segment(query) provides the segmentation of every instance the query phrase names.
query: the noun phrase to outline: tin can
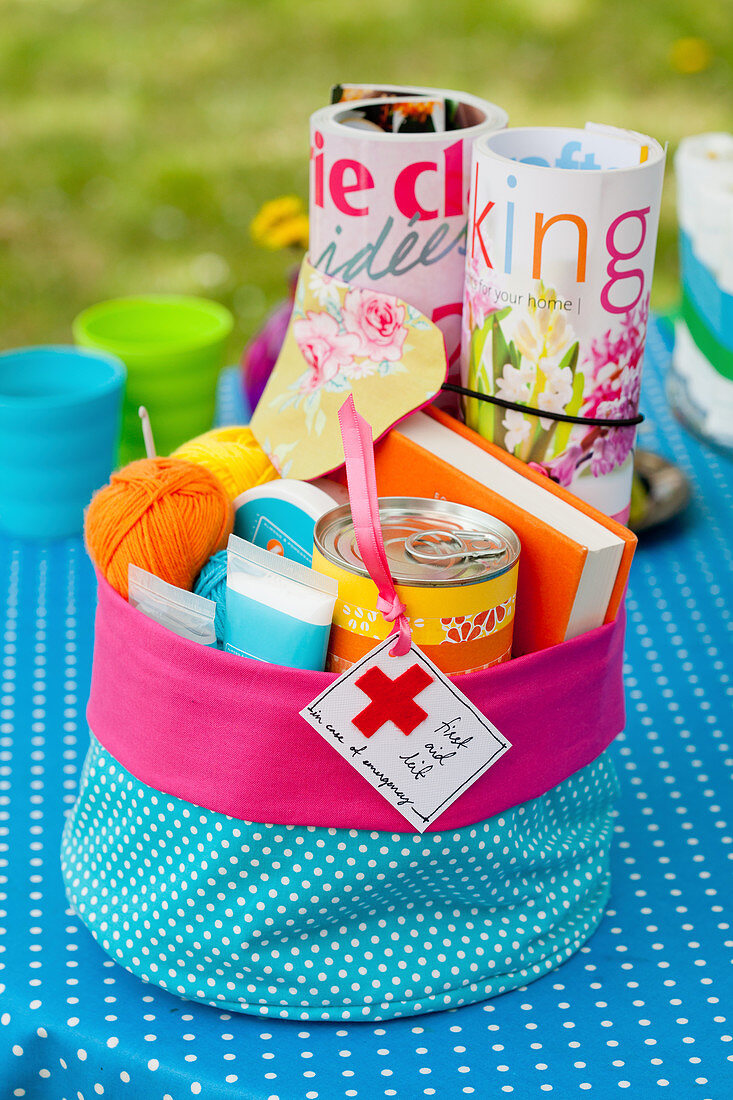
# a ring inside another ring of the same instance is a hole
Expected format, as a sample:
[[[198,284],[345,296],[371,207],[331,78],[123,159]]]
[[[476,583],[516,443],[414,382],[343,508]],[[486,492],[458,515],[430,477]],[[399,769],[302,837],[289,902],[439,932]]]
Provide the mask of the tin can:
[[[445,674],[471,673],[509,659],[511,653],[520,545],[518,537],[507,525],[479,510],[452,502],[405,497],[379,499],[379,513],[385,548],[396,591],[406,608],[414,641]],[[313,568],[339,581],[339,591],[330,638],[327,670],[342,673],[393,630],[376,609],[378,592],[365,567],[358,550],[349,505],[330,510],[317,521],[314,534]]]

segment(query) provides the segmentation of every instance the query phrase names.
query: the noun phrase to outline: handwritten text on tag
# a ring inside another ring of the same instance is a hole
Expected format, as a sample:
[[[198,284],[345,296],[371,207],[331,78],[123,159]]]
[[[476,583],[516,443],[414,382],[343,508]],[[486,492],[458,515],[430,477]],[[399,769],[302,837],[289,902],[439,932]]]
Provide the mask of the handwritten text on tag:
[[[389,656],[395,638],[388,636],[299,713],[418,830],[422,832],[511,747],[508,741],[414,644],[404,656]]]

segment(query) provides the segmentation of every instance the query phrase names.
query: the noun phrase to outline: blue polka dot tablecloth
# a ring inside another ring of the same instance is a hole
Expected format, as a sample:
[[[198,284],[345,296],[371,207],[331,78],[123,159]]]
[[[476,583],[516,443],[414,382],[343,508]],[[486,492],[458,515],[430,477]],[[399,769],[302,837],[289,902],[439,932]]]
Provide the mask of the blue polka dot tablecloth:
[[[380,1024],[298,1023],[237,1015],[192,1003],[141,982],[112,962],[67,908],[58,865],[63,817],[72,805],[89,739],[83,711],[91,670],[94,581],[80,539],[42,545],[0,540],[2,679],[0,686],[0,1097],[84,1100],[99,1096],[133,1100],[182,1100],[191,1096],[227,1100],[290,1100],[499,1098],[657,1096],[726,1100],[733,1094],[733,1031],[730,968],[733,938],[725,909],[731,894],[731,611],[733,462],[692,438],[672,419],[662,386],[669,355],[669,333],[658,321],[650,328],[644,386],[647,420],[640,430],[641,445],[676,459],[691,479],[695,498],[685,518],[641,541],[630,584],[626,671],[628,728],[611,749],[622,790],[616,809],[610,905],[597,933],[569,962],[535,982],[483,1004]]]

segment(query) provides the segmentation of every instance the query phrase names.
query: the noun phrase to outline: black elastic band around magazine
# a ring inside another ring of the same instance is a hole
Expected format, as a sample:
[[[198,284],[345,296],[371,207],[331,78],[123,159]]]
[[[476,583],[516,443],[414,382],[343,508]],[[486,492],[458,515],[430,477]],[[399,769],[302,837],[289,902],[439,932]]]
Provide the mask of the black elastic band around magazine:
[[[592,417],[582,417],[538,409],[503,399],[494,395],[485,394],[453,383],[443,383],[442,390],[459,394],[464,396],[491,403],[505,409],[533,415],[538,417],[562,422],[590,426],[616,428],[637,426],[645,419],[641,413],[633,417],[615,419]]]

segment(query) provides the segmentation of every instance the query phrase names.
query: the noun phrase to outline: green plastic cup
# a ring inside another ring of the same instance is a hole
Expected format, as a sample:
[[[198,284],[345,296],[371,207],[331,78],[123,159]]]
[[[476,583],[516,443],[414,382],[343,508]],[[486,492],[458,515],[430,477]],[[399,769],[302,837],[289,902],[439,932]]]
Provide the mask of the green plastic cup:
[[[138,409],[142,404],[148,409],[158,454],[167,455],[184,442],[208,430],[214,419],[217,377],[224,363],[226,343],[234,325],[231,313],[219,303],[196,297],[150,295],[109,300],[90,307],[78,315],[73,322],[73,336],[78,345],[100,349],[118,356],[127,367],[127,382],[124,399],[119,464],[123,465],[145,454]]]

